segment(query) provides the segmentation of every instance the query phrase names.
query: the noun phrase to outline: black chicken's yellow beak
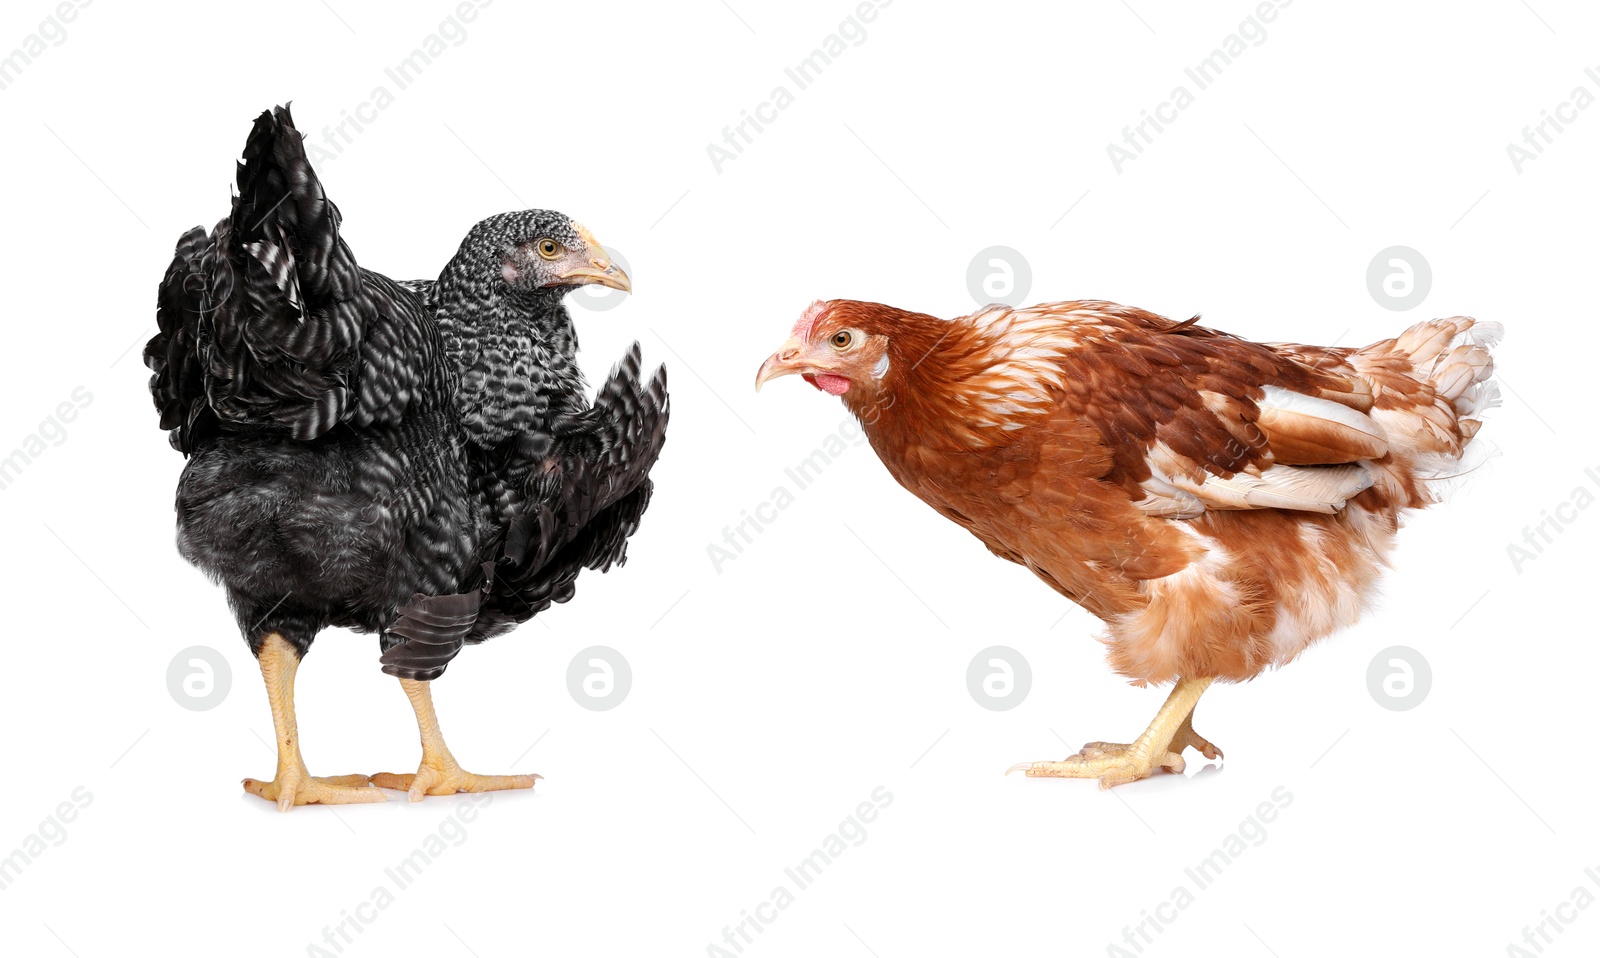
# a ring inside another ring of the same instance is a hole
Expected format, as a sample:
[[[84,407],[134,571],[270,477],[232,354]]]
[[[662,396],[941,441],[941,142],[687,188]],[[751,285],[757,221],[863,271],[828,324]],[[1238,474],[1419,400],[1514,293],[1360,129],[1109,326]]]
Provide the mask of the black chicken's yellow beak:
[[[802,361],[803,344],[797,338],[791,338],[776,352],[766,359],[758,372],[755,382],[755,388],[758,393],[763,385],[770,380],[784,376],[806,372],[809,368]]]
[[[631,293],[631,282],[626,273],[603,253],[596,253],[591,259],[588,265],[575,267],[561,274],[560,278],[566,285],[599,285],[629,293]]]

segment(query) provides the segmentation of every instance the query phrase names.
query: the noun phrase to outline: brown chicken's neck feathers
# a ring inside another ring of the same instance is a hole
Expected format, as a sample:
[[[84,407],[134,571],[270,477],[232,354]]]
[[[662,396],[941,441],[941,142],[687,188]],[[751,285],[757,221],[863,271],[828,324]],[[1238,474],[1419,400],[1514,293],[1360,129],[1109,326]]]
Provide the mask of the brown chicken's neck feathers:
[[[833,304],[828,314],[837,322],[889,337],[889,370],[879,383],[855,383],[843,400],[869,432],[888,438],[897,431],[917,431],[917,441],[970,449],[998,445],[1037,416],[1053,408],[1068,367],[1063,362],[1081,342],[1080,331],[1096,324],[1092,303],[1064,303],[1017,310],[995,305],[950,321],[870,303],[842,302]],[[941,435],[929,436],[925,431],[928,423],[940,423]]]

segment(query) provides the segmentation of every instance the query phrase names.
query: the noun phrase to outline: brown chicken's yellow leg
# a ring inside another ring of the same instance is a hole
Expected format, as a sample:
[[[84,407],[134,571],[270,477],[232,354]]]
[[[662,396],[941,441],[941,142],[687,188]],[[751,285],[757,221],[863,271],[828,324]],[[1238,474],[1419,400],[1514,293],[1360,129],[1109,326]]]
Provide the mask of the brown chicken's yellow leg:
[[[1208,758],[1221,758],[1222,751],[1193,731],[1192,713],[1198,700],[1213,680],[1209,678],[1192,678],[1179,681],[1150,725],[1133,744],[1090,742],[1078,753],[1058,762],[1047,761],[1017,764],[1007,771],[1025,770],[1027,777],[1098,778],[1102,789],[1146,778],[1159,766],[1174,772],[1182,772],[1186,764],[1181,755],[1185,747],[1193,746]]]
[[[384,792],[368,786],[368,776],[311,777],[307,772],[299,747],[293,693],[298,658],[292,645],[274,632],[263,641],[258,657],[273,717],[277,740],[278,758],[275,779],[267,783],[246,777],[242,783],[246,791],[277,803],[280,811],[286,811],[296,805],[365,803],[387,801]]]
[[[382,773],[372,776],[371,781],[379,787],[408,791],[410,801],[419,801],[426,795],[447,795],[461,791],[472,792],[532,788],[540,775],[475,775],[462,769],[446,745],[439,727],[431,696],[431,682],[401,678],[401,683],[416,713],[423,751],[420,768],[413,774]]]

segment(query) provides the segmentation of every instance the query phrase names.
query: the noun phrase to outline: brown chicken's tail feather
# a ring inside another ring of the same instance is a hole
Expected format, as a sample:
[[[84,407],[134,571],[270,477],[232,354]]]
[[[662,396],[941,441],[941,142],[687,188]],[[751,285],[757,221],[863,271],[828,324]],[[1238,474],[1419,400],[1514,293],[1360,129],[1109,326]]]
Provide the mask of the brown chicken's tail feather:
[[[1494,364],[1492,351],[1504,332],[1500,324],[1460,317],[1429,320],[1411,327],[1398,336],[1355,351],[1349,358],[1356,372],[1371,384],[1375,402],[1372,413],[1389,435],[1392,464],[1413,480],[1444,479],[1470,471],[1473,465],[1465,462],[1468,445],[1482,427],[1481,415],[1500,403],[1498,386],[1492,379]],[[1406,497],[1414,507],[1436,499],[1437,491]]]
[[[1503,327],[1498,323],[1479,322],[1465,316],[1418,324],[1405,332],[1396,342],[1397,349],[1409,352],[1414,367],[1432,385],[1439,396],[1450,401],[1459,417],[1474,417],[1486,409],[1499,404],[1499,388],[1491,379],[1494,367],[1492,349],[1503,336]]]

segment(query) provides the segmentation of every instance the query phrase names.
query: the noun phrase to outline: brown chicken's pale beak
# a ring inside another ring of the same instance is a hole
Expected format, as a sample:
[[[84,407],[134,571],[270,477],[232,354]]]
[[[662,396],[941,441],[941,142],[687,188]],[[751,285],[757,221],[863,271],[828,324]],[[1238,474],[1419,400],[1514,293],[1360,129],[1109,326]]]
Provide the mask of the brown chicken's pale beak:
[[[755,381],[755,388],[758,393],[766,382],[779,377],[806,372],[806,365],[797,361],[802,351],[802,344],[796,338],[791,338],[762,364]]]
[[[561,275],[561,279],[573,285],[600,285],[627,293],[631,293],[631,281],[623,270],[602,253],[596,253],[591,259],[589,265],[574,268]]]

